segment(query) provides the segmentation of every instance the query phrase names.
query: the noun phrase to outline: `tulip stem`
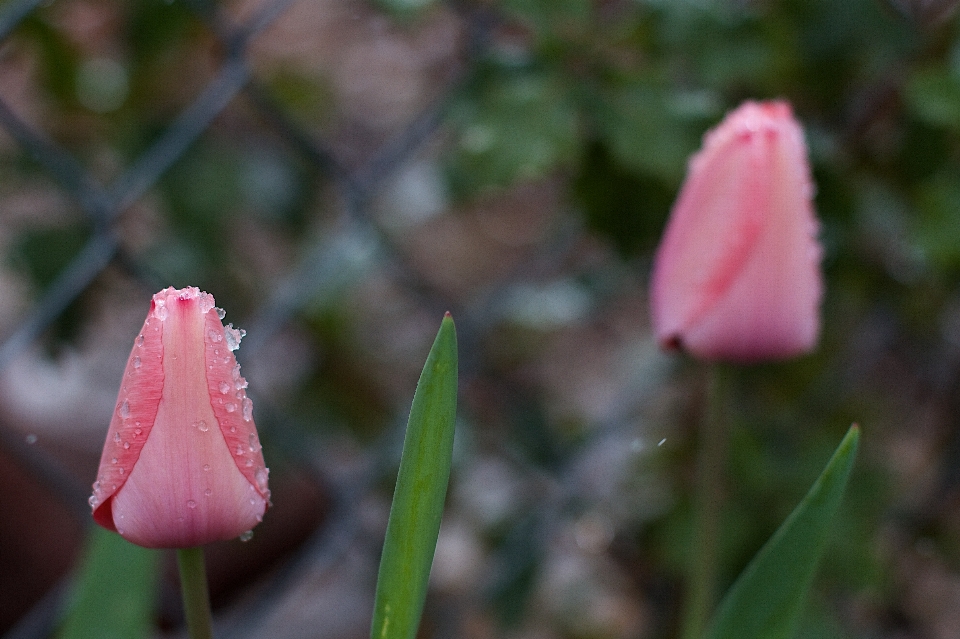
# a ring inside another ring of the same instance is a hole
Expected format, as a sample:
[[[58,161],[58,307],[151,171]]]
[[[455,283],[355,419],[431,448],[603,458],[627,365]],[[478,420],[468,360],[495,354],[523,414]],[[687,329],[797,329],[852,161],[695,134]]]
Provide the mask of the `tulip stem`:
[[[710,615],[715,603],[715,590],[718,568],[718,546],[724,488],[724,479],[728,442],[729,418],[727,411],[729,388],[729,371],[719,364],[712,364],[709,375],[707,405],[699,436],[696,466],[696,480],[694,500],[694,522],[689,544],[688,587],[682,620],[682,639],[702,639]]]
[[[187,623],[189,638],[194,639],[212,639],[212,619],[203,551],[200,547],[178,549],[177,553],[185,618]]]

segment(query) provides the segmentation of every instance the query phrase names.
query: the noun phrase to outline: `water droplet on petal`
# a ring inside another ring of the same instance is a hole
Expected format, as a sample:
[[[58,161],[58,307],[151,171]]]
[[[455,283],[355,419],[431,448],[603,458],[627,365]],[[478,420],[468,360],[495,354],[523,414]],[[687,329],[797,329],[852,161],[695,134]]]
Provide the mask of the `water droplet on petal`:
[[[120,444],[121,442],[121,437],[119,434],[119,432],[116,432],[113,439],[116,444]]]
[[[141,359],[139,356],[135,356],[132,363],[134,368],[137,369],[141,367],[142,361],[141,363]]]
[[[94,492],[100,492],[101,490],[101,483],[99,480],[94,482],[93,487]]]
[[[99,502],[98,498],[94,495],[91,495],[88,500],[88,502],[91,507],[92,508],[96,508]]]
[[[235,412],[236,408],[237,408],[235,404],[231,403],[226,403],[224,406],[225,410],[229,413]]]
[[[255,478],[257,485],[261,492],[266,491],[269,472],[269,469],[265,468],[259,468],[255,473]]]
[[[204,464],[202,468],[203,468],[204,471],[209,471],[211,468],[210,464]]]
[[[231,390],[230,386],[227,382],[223,381],[221,381],[219,385],[219,389],[222,394],[227,394]]]
[[[197,505],[195,500],[194,502],[192,499],[187,501],[187,506],[192,509],[196,508]]]
[[[113,464],[117,464],[119,460],[115,457],[114,456],[111,460],[112,465]]]
[[[207,334],[210,341],[216,343],[223,341],[223,335],[212,328]]]
[[[252,419],[253,401],[245,397],[242,402],[242,414],[244,421],[251,421]]]
[[[144,343],[145,339],[143,334],[141,333],[136,339],[136,346],[138,347],[142,347]]]
[[[240,366],[238,362],[233,368],[232,371],[232,375],[234,380],[239,380],[240,378]]]
[[[246,461],[246,467],[248,467],[248,468],[253,466],[253,460],[248,458]]]
[[[208,424],[203,420],[199,420],[193,424],[200,432],[208,432],[209,428]]]
[[[130,443],[128,442],[124,442],[123,444],[123,448],[127,450],[129,450],[130,446]]]
[[[119,472],[122,476],[125,472],[125,469],[123,467],[119,467]]]
[[[134,431],[134,433],[137,437],[138,436],[142,434],[142,429],[138,428],[137,427]]]
[[[251,452],[257,452],[259,449],[259,445],[256,433],[250,433],[248,438],[249,444],[249,448]]]
[[[119,412],[121,418],[125,418],[129,417],[130,411],[129,402],[126,400],[124,400],[120,407]]]
[[[159,305],[155,312],[155,316],[160,320],[163,321],[167,318],[168,314],[168,309],[163,305]]]
[[[242,446],[243,445],[237,444],[235,452],[237,456],[241,456],[244,454],[244,450]]]
[[[229,430],[230,433],[235,433],[236,431],[237,430],[235,426],[231,426]]]
[[[204,491],[204,495],[209,497],[210,496],[212,495],[212,489],[208,488]]]
[[[38,436],[32,433],[25,436],[25,440],[26,444],[31,445],[35,444],[38,440]]]
[[[239,535],[239,540],[242,542],[246,542],[252,539],[253,535],[253,531],[249,530],[244,532]]]
[[[232,326],[232,324],[228,324],[224,329],[225,342],[230,351],[234,351],[239,348],[241,340],[245,336],[246,331],[242,329],[237,329]]]

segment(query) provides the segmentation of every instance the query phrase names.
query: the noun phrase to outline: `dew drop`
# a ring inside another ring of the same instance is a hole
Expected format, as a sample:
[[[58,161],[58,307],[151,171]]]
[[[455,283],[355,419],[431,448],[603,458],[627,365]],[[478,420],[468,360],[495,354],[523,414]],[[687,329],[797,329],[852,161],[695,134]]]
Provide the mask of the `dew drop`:
[[[210,464],[204,464],[202,468],[203,468],[204,471],[209,471],[211,468]]]
[[[224,406],[225,410],[229,413],[234,413],[237,407],[234,403],[226,403]]]
[[[208,424],[203,420],[199,420],[193,424],[200,432],[208,432],[209,428]]]
[[[163,321],[167,318],[168,314],[168,309],[164,306],[160,305],[155,311],[155,315],[159,320]]]
[[[240,374],[240,366],[238,362],[233,368],[232,371],[232,375],[234,380],[238,380],[239,381],[241,379]]]
[[[248,468],[253,466],[253,460],[248,458],[246,461],[246,467],[248,467]]]
[[[128,442],[124,442],[123,444],[123,448],[128,451],[130,447],[130,443]]]
[[[242,329],[237,329],[232,326],[232,324],[228,324],[224,330],[225,342],[230,351],[234,351],[239,348],[241,340],[245,336],[246,331]]]
[[[125,472],[125,469],[123,467],[119,467],[119,472],[122,476]]]
[[[30,433],[25,436],[25,440],[26,444],[31,445],[35,444],[38,440],[38,436],[36,434]]]
[[[94,492],[100,492],[101,490],[101,483],[99,480],[94,482],[93,487]]]
[[[136,339],[136,346],[138,347],[142,347],[144,343],[145,339],[144,335],[141,333]]]
[[[187,506],[192,509],[196,508],[197,504],[196,501],[195,501],[191,499],[187,501]]]
[[[222,394],[226,394],[230,392],[231,389],[229,384],[225,381],[221,381],[219,385],[219,389]]]
[[[209,497],[210,496],[212,495],[212,489],[208,488],[204,491],[204,495]]]
[[[235,452],[237,456],[241,456],[244,454],[244,450],[242,445],[238,444],[236,448]]]
[[[257,452],[259,449],[259,445],[256,433],[250,433],[248,440],[249,442],[249,448],[251,452]]]
[[[231,426],[229,430],[231,434],[232,433],[235,433],[237,429],[236,428],[235,426]]]
[[[249,530],[244,532],[239,535],[239,540],[242,542],[247,542],[253,538],[253,531]]]
[[[249,501],[250,504],[252,505],[256,505],[256,500],[255,498],[251,498]]]
[[[242,402],[242,414],[244,421],[252,421],[252,416],[253,404],[251,399],[245,397]]]
[[[97,497],[95,495],[91,495],[88,500],[89,505],[93,508],[94,508],[98,505],[99,501]]]
[[[129,402],[126,400],[124,400],[120,407],[119,412],[120,416],[125,419],[125,418],[129,417],[130,411]]]
[[[265,492],[267,488],[268,477],[269,473],[269,469],[265,468],[259,468],[255,473],[255,478],[257,485],[261,492]]]
[[[259,514],[256,517],[257,522],[262,522],[263,518],[263,516]]]
[[[138,436],[142,434],[142,429],[138,428],[137,427],[134,431],[134,433],[137,437]]]
[[[210,341],[216,343],[223,341],[223,335],[213,329],[210,329],[207,334]]]
[[[133,363],[133,367],[136,369],[140,368],[142,363],[140,358],[139,356],[135,356],[132,363]]]
[[[215,355],[219,355],[220,354],[220,350],[219,349],[215,349],[214,352]]]
[[[111,460],[112,465],[113,464],[117,464],[119,460],[115,457],[114,456]]]
[[[113,439],[116,444],[120,444],[121,442],[121,438],[119,434],[119,432],[116,432]]]

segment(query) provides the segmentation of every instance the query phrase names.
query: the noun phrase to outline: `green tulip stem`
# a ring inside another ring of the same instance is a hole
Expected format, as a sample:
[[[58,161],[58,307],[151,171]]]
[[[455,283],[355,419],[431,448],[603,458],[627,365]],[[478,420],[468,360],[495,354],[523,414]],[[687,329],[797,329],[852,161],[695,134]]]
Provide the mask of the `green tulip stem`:
[[[202,548],[198,547],[177,549],[178,564],[181,580],[181,586],[185,617],[190,639],[212,639],[212,619],[203,552]]]
[[[701,639],[716,601],[715,591],[718,571],[718,543],[723,502],[725,469],[728,446],[729,417],[727,410],[730,387],[729,371],[718,363],[710,367],[707,404],[699,436],[696,466],[696,480],[694,500],[694,520],[689,545],[689,555],[687,590],[682,619],[682,639]]]

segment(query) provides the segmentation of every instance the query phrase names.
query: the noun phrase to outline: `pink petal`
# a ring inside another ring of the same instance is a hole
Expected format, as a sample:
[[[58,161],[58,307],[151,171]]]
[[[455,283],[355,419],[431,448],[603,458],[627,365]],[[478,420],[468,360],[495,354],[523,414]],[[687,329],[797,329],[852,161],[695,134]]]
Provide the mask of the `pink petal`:
[[[657,255],[652,286],[652,307],[655,332],[662,346],[679,346],[702,358],[746,361],[789,357],[812,349],[817,339],[822,282],[819,269],[820,251],[816,238],[817,225],[812,206],[812,189],[802,132],[786,103],[777,102],[758,104],[749,102],[732,112],[717,129],[706,135],[704,147],[691,161],[690,169]]]

